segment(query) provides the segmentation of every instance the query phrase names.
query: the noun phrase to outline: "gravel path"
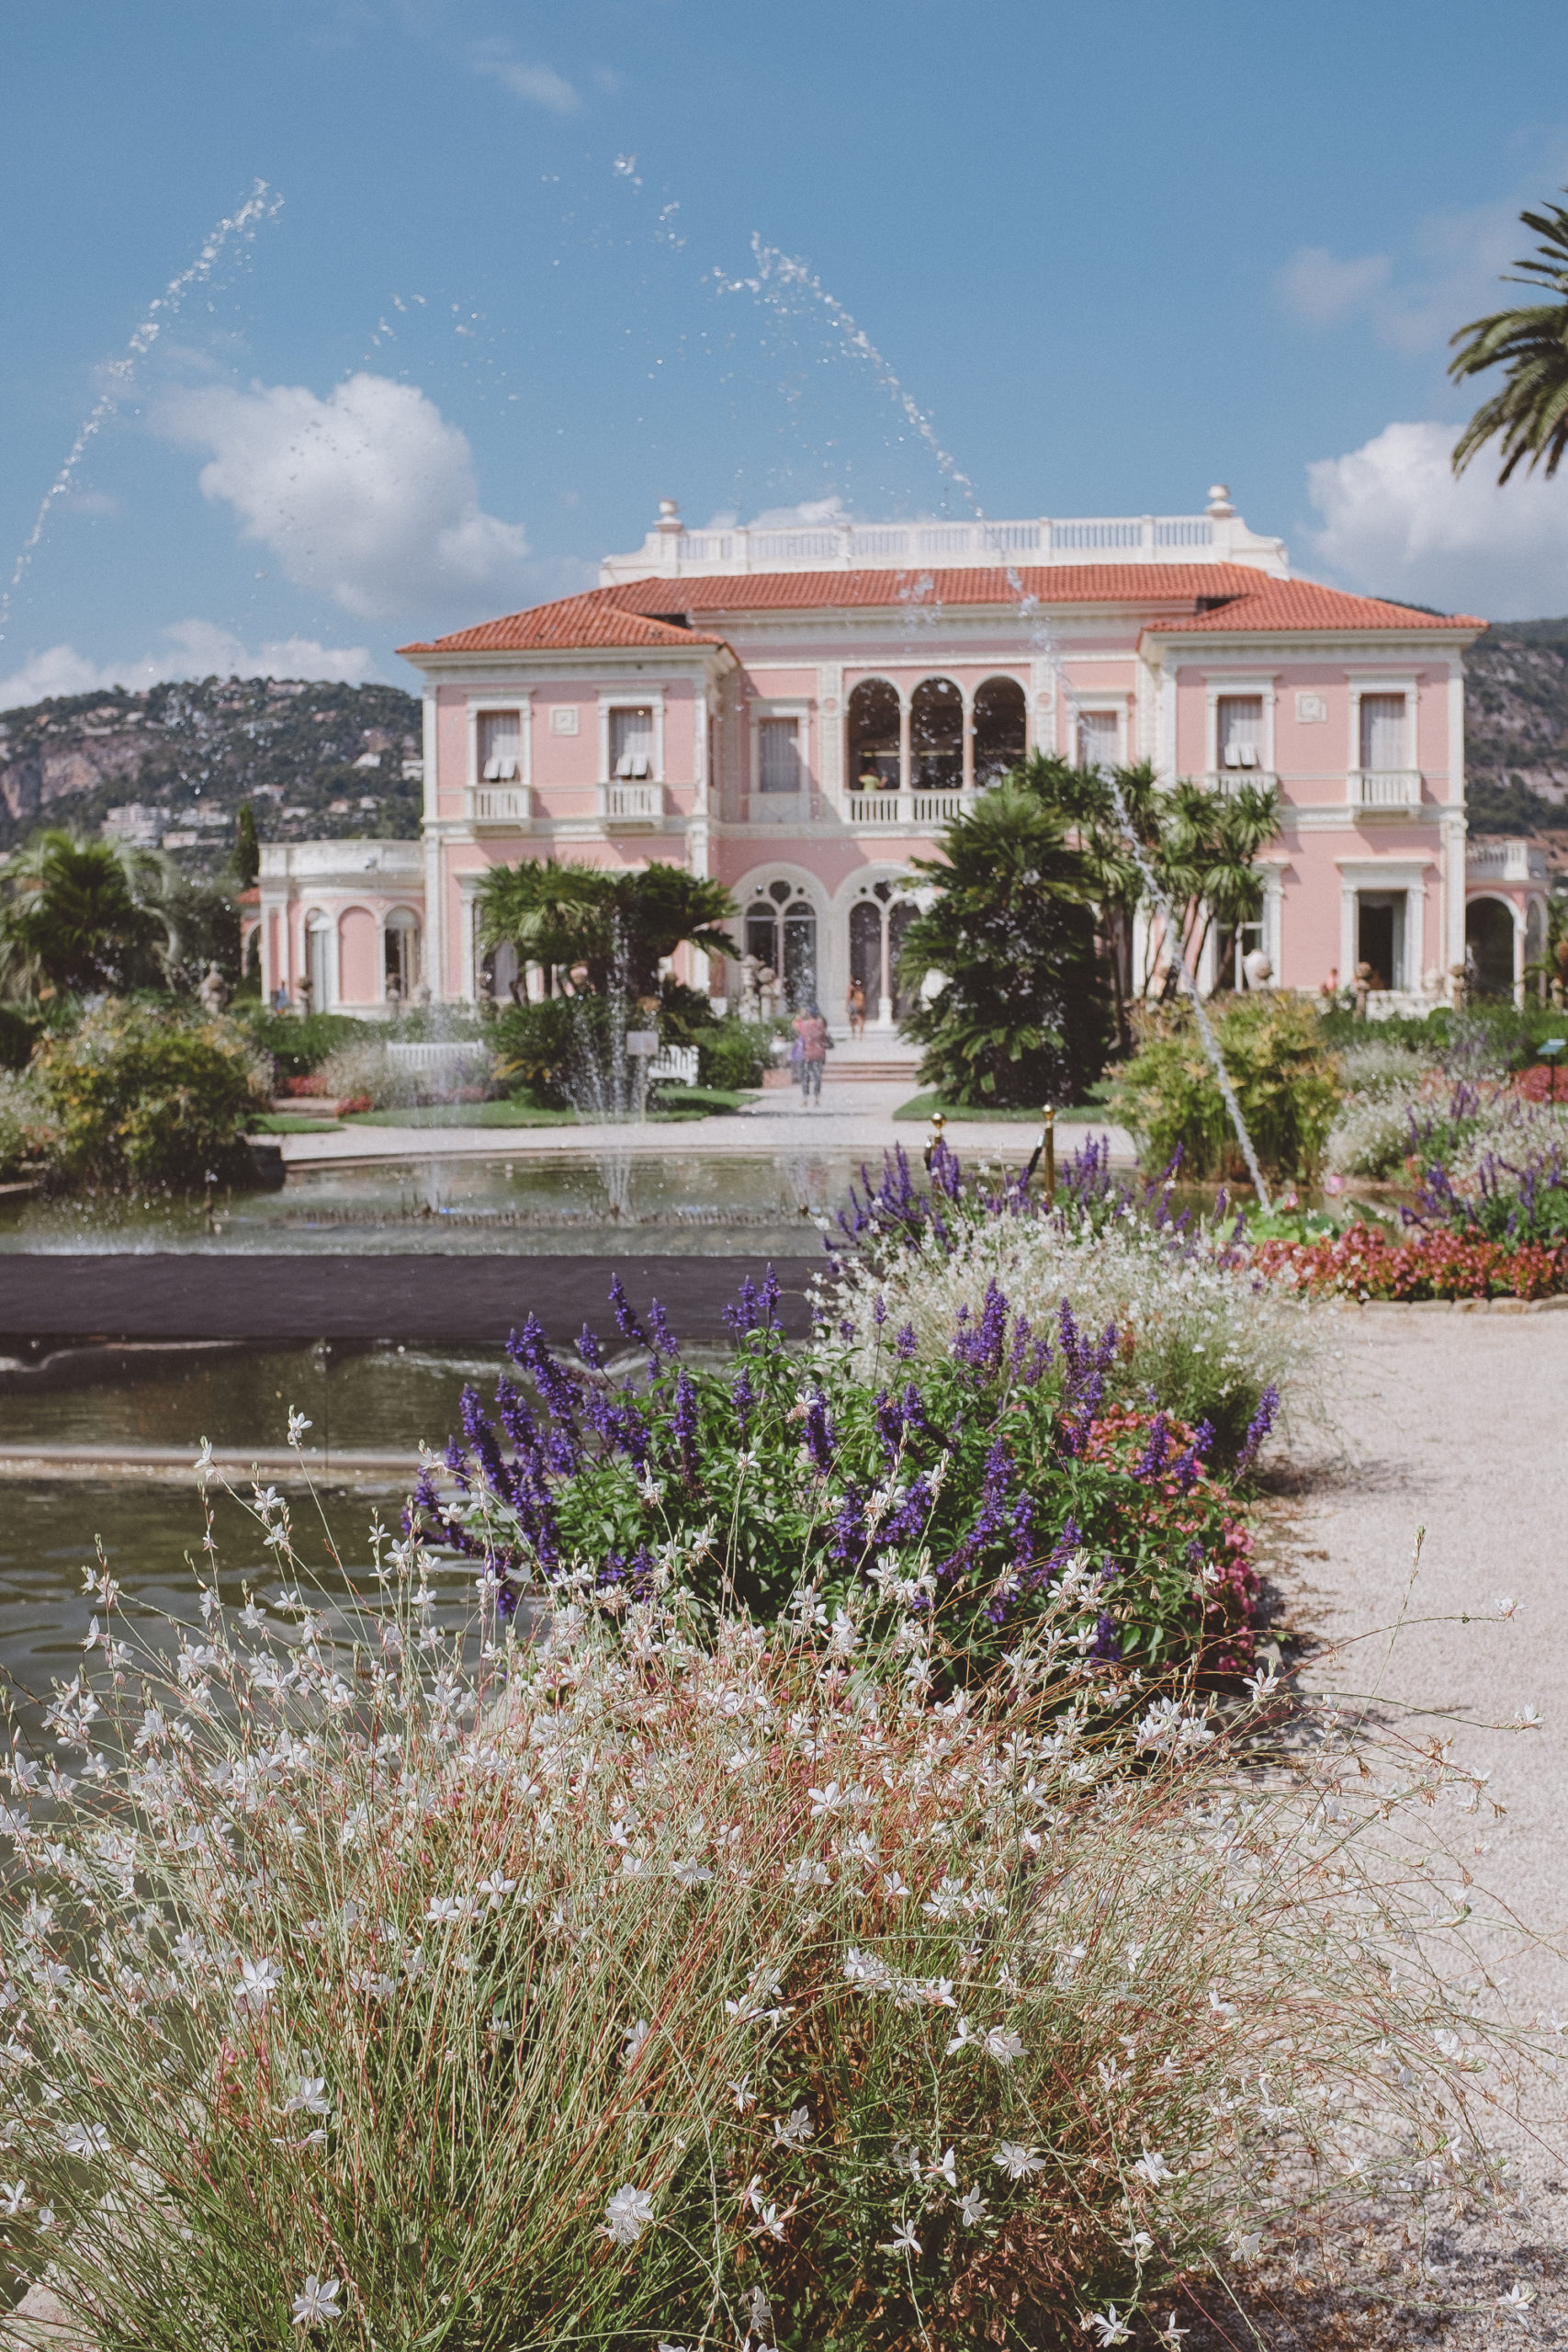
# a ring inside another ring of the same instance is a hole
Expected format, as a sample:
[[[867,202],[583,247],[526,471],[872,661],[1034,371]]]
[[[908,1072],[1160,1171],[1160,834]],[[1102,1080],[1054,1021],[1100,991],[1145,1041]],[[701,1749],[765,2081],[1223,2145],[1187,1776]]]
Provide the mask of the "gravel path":
[[[1327,1385],[1335,1428],[1329,1446],[1301,1446],[1302,1489],[1276,1505],[1277,1578],[1294,1630],[1341,1647],[1305,1674],[1307,1681],[1382,1695],[1415,1709],[1413,1729],[1454,1742],[1454,1760],[1492,1775],[1479,1815],[1448,1810],[1434,1831],[1473,1871],[1478,1916],[1483,1889],[1558,1951],[1499,1930],[1487,1949],[1513,2014],[1525,2022],[1554,2009],[1568,2024],[1568,1315],[1508,1317],[1372,1308],[1335,1315]],[[1285,2346],[1437,2345],[1454,2352],[1506,2342],[1568,2347],[1568,2036],[1562,2082],[1531,2098],[1529,2132],[1507,2136],[1518,2167],[1519,2197],[1512,2213],[1461,2219],[1430,2244],[1424,2283],[1401,2216],[1379,2212],[1299,2267],[1275,2263],[1221,2331],[1196,2325],[1187,2352],[1249,2342]],[[1496,2312],[1496,2297],[1517,2282],[1535,2290],[1527,2324]],[[1543,1724],[1529,1734],[1502,1727],[1532,1704]],[[1417,1530],[1425,1528],[1418,1577],[1406,1600]],[[1404,1615],[1393,1650],[1383,1631]],[[1517,1603],[1505,1621],[1497,1598]]]

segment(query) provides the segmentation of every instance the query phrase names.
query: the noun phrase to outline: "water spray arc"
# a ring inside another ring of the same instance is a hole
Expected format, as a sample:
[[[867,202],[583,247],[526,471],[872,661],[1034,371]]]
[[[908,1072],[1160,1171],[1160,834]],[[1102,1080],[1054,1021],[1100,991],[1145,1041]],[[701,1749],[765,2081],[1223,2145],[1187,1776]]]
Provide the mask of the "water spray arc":
[[[193,262],[169,283],[132,334],[124,354],[107,367],[105,389],[78,432],[66,458],[43,498],[30,532],[17,555],[8,582],[0,596],[0,639],[7,630],[12,599],[31,561],[55,504],[67,492],[88,446],[118,407],[132,382],[138,363],[154,345],[164,325],[175,316],[188,289],[209,278],[227,244],[235,237],[253,238],[258,226],[276,217],[284,199],[258,178],[245,202],[214,227]]]
[[[836,325],[846,352],[870,366],[880,387],[892,398],[930,450],[941,473],[959,492],[977,523],[987,520],[973,481],[942,444],[928,416],[916,403],[878,348],[803,262],[762,243],[754,232],[751,243],[759,271],[754,278],[718,281],[726,291],[746,290],[779,309],[784,288],[818,303]],[[1270,1212],[1270,1198],[1228,1071],[1186,956],[1169,904],[1131,822],[1120,786],[1108,776],[1119,823],[1175,953],[1182,984],[1190,997],[1201,1041],[1213,1069],[1262,1209]],[[1032,649],[1051,664],[1058,694],[1066,704],[1071,732],[1076,734],[1079,709],[1055,635],[1007,549],[997,539],[992,549],[1005,573],[1019,613],[1030,620]]]

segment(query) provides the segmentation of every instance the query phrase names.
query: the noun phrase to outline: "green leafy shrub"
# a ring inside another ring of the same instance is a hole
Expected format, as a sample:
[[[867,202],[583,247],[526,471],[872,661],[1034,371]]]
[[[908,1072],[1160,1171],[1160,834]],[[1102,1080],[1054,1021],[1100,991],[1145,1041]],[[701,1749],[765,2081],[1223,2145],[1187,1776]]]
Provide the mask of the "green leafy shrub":
[[[1259,992],[1209,1007],[1209,1014],[1253,1146],[1266,1173],[1314,1179],[1343,1091],[1335,1057],[1325,1046],[1315,1008],[1293,997]],[[1247,1171],[1220,1090],[1190,1012],[1146,1016],[1140,1048],[1120,1075],[1111,1096],[1113,1114],[1138,1136],[1147,1165],[1164,1169],[1179,1152],[1184,1175],[1244,1180]]]
[[[759,1087],[771,1062],[771,1035],[761,1023],[749,1023],[731,1013],[697,1035],[699,1083],[727,1091],[743,1091]]]
[[[238,1016],[260,1050],[272,1057],[279,1080],[309,1075],[318,1069],[329,1056],[355,1042],[384,1037],[385,1024],[358,1020],[346,1015],[314,1013],[303,1018],[262,1008],[254,1010],[247,1005]]]
[[[0,1181],[11,1181],[39,1171],[47,1160],[53,1139],[53,1130],[38,1084],[30,1075],[0,1069]]]
[[[269,1073],[246,1031],[231,1020],[193,1019],[169,1010],[111,1000],[86,1016],[73,1032],[50,1035],[37,1047],[32,1067],[53,1131],[51,1173],[67,1186],[201,1188],[209,1173],[227,1183],[254,1182],[254,1166],[243,1136],[252,1110],[266,1099]]]

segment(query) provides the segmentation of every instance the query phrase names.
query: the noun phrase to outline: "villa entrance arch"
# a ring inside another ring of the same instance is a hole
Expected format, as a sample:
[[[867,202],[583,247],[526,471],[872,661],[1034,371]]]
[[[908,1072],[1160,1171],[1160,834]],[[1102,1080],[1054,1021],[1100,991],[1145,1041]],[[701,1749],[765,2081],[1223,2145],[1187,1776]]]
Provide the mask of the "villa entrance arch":
[[[874,870],[857,876],[841,894],[841,921],[848,950],[848,979],[858,981],[864,994],[866,1023],[886,1030],[897,1027],[910,1001],[898,982],[898,967],[905,933],[919,910],[913,899],[902,891],[903,869]]]
[[[1518,975],[1517,957],[1517,925],[1514,909],[1506,899],[1491,897],[1474,897],[1468,901],[1465,911],[1466,967],[1467,984],[1481,998],[1513,1000]]]

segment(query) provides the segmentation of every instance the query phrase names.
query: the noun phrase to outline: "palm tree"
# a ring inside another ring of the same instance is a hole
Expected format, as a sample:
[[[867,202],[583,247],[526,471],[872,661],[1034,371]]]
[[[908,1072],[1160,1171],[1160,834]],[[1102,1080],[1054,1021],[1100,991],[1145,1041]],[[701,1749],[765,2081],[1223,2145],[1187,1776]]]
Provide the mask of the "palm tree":
[[[735,911],[733,899],[723,884],[656,861],[641,870],[619,871],[550,859],[490,868],[476,894],[479,941],[487,951],[510,942],[522,963],[542,965],[549,992],[556,968],[583,965],[594,994],[605,994],[615,976],[633,998],[657,993],[659,964],[682,942],[734,956],[739,951],[721,925]]]
[[[1503,460],[1498,481],[1506,484],[1522,461],[1529,471],[1543,464],[1547,479],[1554,475],[1568,445],[1568,209],[1554,204],[1547,212],[1522,212],[1520,220],[1540,239],[1537,258],[1519,262],[1504,282],[1524,285],[1555,298],[1498,312],[1461,328],[1450,340],[1458,348],[1448,371],[1461,381],[1499,365],[1506,370],[1505,384],[1474,413],[1453,449],[1452,465],[1458,474],[1490,439],[1499,438]]]
[[[930,901],[905,933],[899,978],[909,990],[938,975],[903,1026],[926,1049],[919,1075],[951,1103],[1073,1102],[1099,1074],[1108,1039],[1103,974],[1094,942],[1094,876],[1066,812],[1014,772],[981,794],[943,829],[942,860],[914,860]]]
[[[66,830],[53,829],[39,833],[0,865],[0,995],[28,1001],[56,994],[121,990],[163,984],[173,943],[171,923],[158,902],[166,895],[169,875],[165,861],[154,854],[103,840],[80,841]]]

